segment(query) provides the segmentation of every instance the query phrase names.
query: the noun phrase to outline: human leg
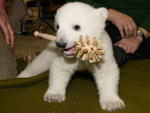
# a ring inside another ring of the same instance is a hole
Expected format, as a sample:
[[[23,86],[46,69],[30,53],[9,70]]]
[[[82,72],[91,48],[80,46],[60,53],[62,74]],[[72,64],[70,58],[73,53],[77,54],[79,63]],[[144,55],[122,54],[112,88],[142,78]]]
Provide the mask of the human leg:
[[[120,48],[121,47],[115,46],[113,45],[114,56],[117,63],[119,67],[123,66],[125,64],[126,60],[126,51],[125,53],[124,49]],[[110,25],[106,27],[106,30],[110,37],[112,41],[112,45],[113,44],[120,40],[121,38],[120,34],[117,28],[113,25]]]
[[[141,43],[141,45],[140,46],[135,53],[131,54],[127,54],[126,57],[127,60],[133,60],[146,59],[150,58],[150,37],[146,39]],[[119,31],[115,26],[111,24],[112,25],[107,26],[106,29],[106,30],[110,36],[111,39],[113,44],[120,40],[121,38]],[[119,53],[121,54],[123,53],[121,53],[119,51],[118,55]],[[119,47],[115,47],[113,48],[117,48]],[[121,52],[121,49],[117,49],[120,50]],[[116,49],[114,52],[114,54],[116,50],[117,51]]]
[[[137,51],[133,54],[127,54],[127,59],[130,60],[136,60],[145,59],[149,59],[150,57],[150,37],[146,39],[141,43],[141,44]]]
[[[16,71],[17,64],[13,56],[11,51],[11,47],[9,45],[8,47],[5,41],[5,37],[1,28],[0,29],[0,80],[15,78],[17,74],[17,69]]]

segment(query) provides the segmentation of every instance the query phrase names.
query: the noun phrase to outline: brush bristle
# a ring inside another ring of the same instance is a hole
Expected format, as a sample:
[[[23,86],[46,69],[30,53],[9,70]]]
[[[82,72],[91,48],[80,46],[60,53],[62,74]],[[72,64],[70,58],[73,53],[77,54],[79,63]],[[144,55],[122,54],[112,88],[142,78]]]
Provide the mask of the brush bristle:
[[[99,40],[95,41],[96,37],[94,37],[90,39],[89,38],[87,35],[84,39],[82,39],[82,35],[80,35],[79,42],[76,42],[75,40],[75,45],[76,47],[74,53],[74,54],[78,54],[77,55],[76,59],[77,58],[83,57],[81,58],[84,62],[85,61],[89,60],[90,63],[98,62],[102,59],[102,55],[106,52],[103,50],[102,51],[103,47],[104,46],[99,46],[102,42],[102,40]]]

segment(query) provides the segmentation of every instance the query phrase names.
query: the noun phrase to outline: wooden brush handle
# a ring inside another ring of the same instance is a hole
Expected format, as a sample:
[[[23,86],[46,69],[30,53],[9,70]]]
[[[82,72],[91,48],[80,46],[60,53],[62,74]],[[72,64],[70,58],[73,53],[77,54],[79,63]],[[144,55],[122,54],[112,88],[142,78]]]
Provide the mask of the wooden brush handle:
[[[35,31],[34,34],[34,36],[38,37],[36,36],[38,36],[51,41],[55,41],[56,43],[56,37],[55,36],[42,33],[40,33],[37,31]]]

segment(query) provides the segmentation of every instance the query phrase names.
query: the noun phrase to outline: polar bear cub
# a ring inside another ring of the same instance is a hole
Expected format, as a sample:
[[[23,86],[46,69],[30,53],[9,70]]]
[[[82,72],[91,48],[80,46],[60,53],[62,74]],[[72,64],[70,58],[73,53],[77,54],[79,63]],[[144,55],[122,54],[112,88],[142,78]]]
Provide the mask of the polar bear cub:
[[[118,110],[124,108],[125,106],[124,102],[120,98],[118,95],[119,71],[119,70],[113,55],[112,44],[108,34],[106,33],[105,28],[105,22],[108,16],[108,11],[104,8],[100,8],[96,9],[86,4],[79,2],[72,2],[66,4],[56,11],[55,20],[56,35],[57,39],[55,44],[55,42],[50,42],[46,49],[41,52],[33,61],[30,65],[26,67],[26,69],[19,74],[17,78],[31,77],[39,74],[49,70],[49,86],[44,96],[44,100],[50,102],[61,102],[65,100],[66,88],[71,77],[75,71],[89,70],[94,76],[98,91],[99,95],[99,101],[101,105],[102,109],[110,111]],[[95,37],[97,41],[99,39],[103,41],[104,49],[106,51],[101,61],[96,63],[91,64],[87,61],[85,62],[79,59],[75,58],[73,53],[74,47],[74,41],[79,41],[79,35],[82,35],[84,38],[87,34],[90,38]]]

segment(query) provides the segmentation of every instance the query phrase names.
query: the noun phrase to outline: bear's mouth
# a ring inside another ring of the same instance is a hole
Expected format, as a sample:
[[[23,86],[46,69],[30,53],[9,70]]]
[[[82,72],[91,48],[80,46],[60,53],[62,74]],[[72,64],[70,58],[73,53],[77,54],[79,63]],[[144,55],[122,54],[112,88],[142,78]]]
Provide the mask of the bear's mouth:
[[[75,47],[74,46],[68,49],[64,49],[64,51],[63,55],[68,58],[73,58],[74,57],[74,53]]]

